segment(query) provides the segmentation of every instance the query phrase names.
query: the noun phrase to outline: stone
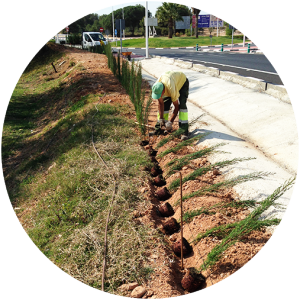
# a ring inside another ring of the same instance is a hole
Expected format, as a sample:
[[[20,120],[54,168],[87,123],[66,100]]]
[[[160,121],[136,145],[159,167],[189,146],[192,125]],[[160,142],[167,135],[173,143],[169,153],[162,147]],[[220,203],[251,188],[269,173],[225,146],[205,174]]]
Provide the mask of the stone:
[[[134,211],[133,212],[133,216],[136,218],[140,217],[140,212],[136,210]]]
[[[141,189],[141,193],[145,193],[147,191],[147,187],[146,189],[145,187]]]
[[[138,287],[138,283],[137,282],[133,282],[133,283],[124,284],[119,287],[120,290],[124,291],[128,291],[133,290],[137,287]]]
[[[136,298],[140,298],[147,292],[145,288],[141,286],[136,286],[138,287],[135,287],[131,293],[131,297]]]

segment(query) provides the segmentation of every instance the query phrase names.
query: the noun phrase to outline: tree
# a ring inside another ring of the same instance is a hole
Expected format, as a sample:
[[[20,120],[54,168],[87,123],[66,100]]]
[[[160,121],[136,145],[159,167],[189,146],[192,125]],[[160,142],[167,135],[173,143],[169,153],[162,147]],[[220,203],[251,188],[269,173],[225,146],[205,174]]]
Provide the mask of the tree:
[[[192,11],[193,13],[196,17],[196,33],[195,37],[198,38],[198,15],[199,15],[201,10],[197,9],[192,7]]]
[[[167,21],[168,25],[168,38],[172,38],[173,32],[173,28],[176,20],[177,21],[182,21],[183,19],[181,15],[179,14],[178,7],[183,5],[174,4],[174,3],[163,2],[162,6],[158,7],[156,12],[156,16],[158,20],[158,22],[163,22]]]
[[[124,12],[125,26],[130,29],[133,33],[134,36],[134,29],[139,27],[140,22],[143,18],[145,15],[145,7],[141,5],[137,5],[135,6],[128,6],[124,7],[122,12],[122,8],[118,9],[119,10],[114,11],[114,20],[123,18],[123,10]],[[110,15],[103,15],[99,17],[99,22],[100,26],[109,31],[112,32],[113,28],[112,19],[112,13],[108,14]],[[151,13],[149,12],[148,16],[151,16]],[[115,29],[119,30],[119,27]]]
[[[98,25],[97,23],[99,19],[99,18],[98,14],[90,14],[76,21],[69,25],[69,32],[72,33],[80,33],[85,30],[86,32],[88,24],[90,27],[88,28],[92,28],[94,29]],[[97,32],[99,29],[98,27]]]
[[[141,5],[137,5],[135,6],[130,6],[124,7],[124,12],[125,24],[130,27],[134,36],[134,29],[136,28],[138,29],[140,25],[140,21],[145,17],[145,7]],[[152,12],[148,11],[148,17],[151,17],[151,13]]]

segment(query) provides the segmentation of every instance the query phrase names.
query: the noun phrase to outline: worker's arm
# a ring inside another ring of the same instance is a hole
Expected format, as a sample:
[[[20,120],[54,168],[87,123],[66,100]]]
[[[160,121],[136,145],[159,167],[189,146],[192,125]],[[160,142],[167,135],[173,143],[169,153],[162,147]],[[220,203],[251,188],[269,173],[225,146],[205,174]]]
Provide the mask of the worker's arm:
[[[178,113],[179,109],[179,104],[178,100],[177,100],[173,102],[173,104],[175,108],[174,110],[170,121],[173,123]]]
[[[164,102],[162,97],[158,99],[158,110],[160,117],[160,119],[164,119]]]

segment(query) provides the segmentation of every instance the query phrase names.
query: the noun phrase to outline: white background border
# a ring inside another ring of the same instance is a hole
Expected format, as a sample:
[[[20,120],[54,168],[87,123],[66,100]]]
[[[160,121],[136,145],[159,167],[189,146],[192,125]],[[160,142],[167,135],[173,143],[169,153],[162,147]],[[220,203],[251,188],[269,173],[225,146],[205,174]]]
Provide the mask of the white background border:
[[[2,175],[0,182],[1,186],[0,219],[1,240],[0,253],[1,264],[0,273],[0,298],[5,299],[81,299],[98,299],[103,297],[119,299],[119,297],[98,291],[83,284],[66,274],[49,261],[30,240],[20,224],[9,202]],[[300,49],[298,23],[298,2],[293,0],[281,2],[255,0],[249,1],[233,0],[229,1],[219,0],[210,1],[180,0],[181,4],[193,6],[223,19],[246,34],[264,53],[276,69],[289,93],[296,114],[298,131],[300,115],[299,102],[299,70],[300,64],[299,53]],[[0,67],[1,85],[1,124],[3,124],[6,109],[13,90],[24,69],[40,48],[52,37],[64,27],[85,15],[108,6],[104,1],[88,0],[83,2],[66,0],[38,1],[34,0],[24,1],[1,1],[1,63]],[[290,203],[281,224],[265,247],[247,264],[233,275],[212,287],[183,297],[193,299],[239,299],[296,299],[299,295],[299,220],[298,215],[300,210],[299,199],[299,183],[298,180]],[[111,0],[110,5],[130,2]]]

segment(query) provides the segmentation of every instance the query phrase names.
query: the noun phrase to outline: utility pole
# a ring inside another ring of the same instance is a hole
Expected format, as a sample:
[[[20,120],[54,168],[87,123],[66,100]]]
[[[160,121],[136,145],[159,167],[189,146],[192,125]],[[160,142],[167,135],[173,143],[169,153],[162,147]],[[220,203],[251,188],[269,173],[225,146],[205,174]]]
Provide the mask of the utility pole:
[[[149,54],[148,39],[148,3],[146,0],[145,15],[145,28],[146,26],[145,30],[146,28],[145,32],[146,38],[145,36],[146,42],[146,58],[149,58]]]

